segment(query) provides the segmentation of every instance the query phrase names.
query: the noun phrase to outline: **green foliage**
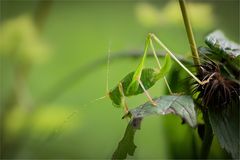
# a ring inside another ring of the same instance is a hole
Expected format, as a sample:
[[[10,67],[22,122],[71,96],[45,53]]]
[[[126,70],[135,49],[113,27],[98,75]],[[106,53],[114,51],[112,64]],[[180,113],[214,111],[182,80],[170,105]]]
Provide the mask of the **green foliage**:
[[[213,32],[206,37],[205,42],[216,54],[220,53],[221,54],[220,57],[230,57],[235,58],[239,56],[240,56],[240,48],[239,44],[238,44],[227,39],[224,35],[220,30],[217,30]]]
[[[229,71],[231,75],[237,74],[239,75],[235,76],[238,80],[239,76],[240,68],[240,45],[227,39],[224,35],[220,30],[218,30],[211,33],[206,37],[205,41],[209,48],[205,47],[202,47],[199,49],[200,53],[204,54],[208,56],[212,59],[216,60],[224,64]]]
[[[226,104],[224,109],[217,109],[213,107],[209,106],[209,119],[214,133],[217,137],[222,147],[223,148],[232,155],[233,158],[239,158],[239,100],[239,96],[236,101],[232,96],[229,104]],[[201,47],[199,50],[201,54],[208,56],[212,60],[217,62],[221,68],[221,73],[226,79],[230,79],[240,84],[239,80],[240,64],[240,48],[239,44],[237,44],[227,39],[221,31],[217,30],[207,36],[205,40],[206,44],[211,48]],[[237,95],[239,91],[234,89],[234,88],[229,88],[232,92],[236,92]]]
[[[113,154],[112,159],[126,159],[126,158],[128,155],[133,156],[134,153],[137,146],[134,143],[134,137],[137,129],[141,129],[140,128],[141,119],[134,119],[130,121],[125,131],[124,137],[122,139],[119,143],[117,148]]]
[[[238,159],[239,157],[239,110],[239,102],[238,104],[234,104],[230,105],[225,111],[209,109],[209,116],[210,122],[212,126],[213,131],[217,137],[221,146],[228,152],[231,153],[232,157]]]
[[[191,96],[185,95],[175,95],[173,96],[162,96],[158,98],[153,99],[155,103],[156,101],[157,106],[154,107],[150,102],[146,102],[146,103],[135,108],[131,110],[130,110],[128,115],[132,116],[134,119],[137,118],[143,118],[147,116],[156,115],[161,115],[174,114],[179,116],[185,121],[192,127],[195,127],[197,123],[196,112],[194,108],[194,104],[192,99]],[[127,116],[126,114],[125,117]]]
[[[50,53],[49,47],[41,38],[35,25],[32,17],[28,15],[21,15],[23,16],[18,16],[18,17],[11,20],[6,21],[0,25],[0,37],[1,35],[0,44],[0,56],[7,56],[11,59],[14,59],[23,64],[27,64],[40,63],[45,61],[48,57],[49,51]]]
[[[118,123],[109,123],[109,119],[113,120],[116,116],[114,111],[104,109],[105,104],[97,104],[100,109],[88,107],[88,111],[83,113],[89,113],[84,120],[85,125],[79,125],[79,121],[77,121],[77,130],[69,134],[67,138],[54,139],[55,143],[49,141],[45,144],[39,143],[45,134],[53,130],[53,135],[58,134],[67,123],[72,114],[61,124],[62,120],[66,115],[64,108],[73,109],[68,105],[74,103],[78,108],[82,108],[79,104],[84,100],[92,99],[98,91],[102,91],[101,85],[94,85],[96,76],[100,78],[95,72],[94,77],[89,78],[88,83],[82,86],[84,88],[75,87],[69,92],[61,92],[78,80],[77,76],[83,77],[93,69],[85,69],[84,72],[76,71],[75,75],[66,79],[68,83],[60,83],[61,90],[48,88],[64,75],[80,64],[84,64],[89,59],[97,57],[97,54],[104,53],[106,44],[103,43],[109,39],[104,36],[113,33],[113,41],[120,40],[119,45],[129,43],[125,40],[132,42],[142,38],[142,33],[149,32],[139,27],[139,23],[135,23],[131,16],[132,10],[129,12],[117,9],[112,6],[99,7],[99,3],[92,11],[91,8],[81,5],[75,8],[76,2],[74,6],[66,7],[62,11],[62,7],[55,7],[53,13],[49,18],[46,29],[43,33],[54,42],[56,46],[60,46],[57,56],[49,64],[39,67],[37,65],[31,68],[30,82],[24,77],[24,82],[31,85],[30,92],[34,100],[39,98],[36,95],[42,91],[50,92],[66,95],[52,103],[65,103],[69,106],[63,107],[55,107],[55,109],[48,105],[43,110],[37,110],[39,101],[34,101],[32,106],[24,105],[20,107],[24,110],[30,111],[34,107],[34,112],[26,112],[30,114],[25,117],[25,112],[21,113],[18,107],[7,115],[6,122],[8,128],[7,134],[22,132],[22,126],[27,125],[26,132],[22,134],[27,137],[22,144],[16,139],[10,139],[15,143],[10,143],[11,149],[9,153],[18,159],[35,158],[52,158],[69,158],[70,155],[73,158],[89,158],[94,150],[94,158],[102,158],[109,154],[109,150],[112,150],[111,143],[114,142],[113,135],[119,134],[118,129],[120,128]],[[45,58],[47,49],[40,39],[38,34],[32,28],[32,19],[26,18],[31,21],[26,20],[8,23],[7,27],[3,27],[1,34],[4,40],[0,42],[1,56],[13,58],[22,63],[33,64]],[[134,137],[136,130],[129,124],[126,130],[124,137],[120,142],[118,148],[113,157],[119,159],[133,154],[136,148],[134,141]],[[162,69],[158,72],[157,70],[147,68],[142,70],[140,78],[143,83],[143,86],[147,89],[154,85],[149,82],[155,81],[147,78],[157,77],[156,79],[162,78],[170,68],[170,65],[163,65]],[[172,27],[161,27],[160,35],[172,42],[171,34],[177,38],[183,36],[175,36],[183,30]],[[161,147],[165,147],[169,146],[171,140],[177,137],[174,136],[167,139],[167,143],[154,148],[149,147],[151,152],[145,150],[140,154],[153,154],[160,153]],[[174,7],[165,7],[166,14],[164,20],[174,20],[175,16],[170,18],[166,15],[178,15],[176,8],[180,8],[174,3]],[[156,141],[162,140],[161,132],[156,138],[151,134],[145,135],[143,144],[147,147],[146,142],[151,142],[150,139]],[[129,83],[123,86],[125,92],[133,78],[133,72],[125,77],[123,81]],[[130,93],[124,92],[128,96],[143,93],[142,87],[138,87]],[[198,24],[208,25],[213,23],[206,23],[206,18],[203,17],[208,17],[208,21],[213,22],[209,16],[202,16],[203,22]],[[113,132],[103,129],[101,125],[96,124],[111,125]],[[203,9],[198,6],[193,9],[198,12],[205,11],[204,13],[209,13],[207,8]],[[122,96],[119,91],[119,87],[117,85],[115,96],[121,101]],[[228,61],[235,66],[239,64],[239,57]],[[183,45],[179,45],[180,43],[173,43],[179,50],[183,51]],[[152,132],[163,126],[154,127],[151,123],[150,131]],[[25,85],[24,90],[15,89],[22,96],[27,87]],[[11,9],[4,9],[10,12],[16,9],[11,2]],[[33,141],[29,138],[33,129],[34,135]],[[57,98],[54,96],[50,97],[46,96],[47,100]],[[108,117],[98,116],[108,112]],[[102,20],[102,13],[109,17]],[[175,112],[166,108],[165,113]],[[91,132],[98,132],[97,136],[92,136]],[[62,23],[63,19],[67,19],[69,23]],[[12,103],[12,96],[6,100]],[[31,117],[30,121],[25,123],[29,115]],[[106,144],[108,143],[102,151],[102,144]],[[61,14],[66,8],[67,14]],[[161,20],[155,22],[163,24],[164,22]],[[77,51],[73,49],[81,44]],[[121,68],[116,72],[121,75]],[[15,107],[11,103],[8,108]],[[181,23],[181,17],[176,20]],[[112,23],[106,23],[107,18]],[[89,26],[89,20],[94,23]],[[95,38],[101,36],[101,41]],[[15,86],[22,86],[17,82]],[[165,63],[169,62],[166,56]],[[189,139],[184,139],[184,142],[189,141]],[[172,146],[176,147],[176,141]],[[95,65],[92,66],[96,68],[100,69]],[[25,74],[20,76],[28,77]],[[173,102],[174,106],[179,105]],[[178,130],[177,135],[182,131]],[[120,4],[117,8],[122,8]],[[159,26],[155,28],[159,31]],[[198,30],[198,35],[202,32]],[[160,106],[152,108],[153,110]],[[65,140],[60,142],[56,140]],[[28,5],[19,5],[22,6],[30,6]],[[97,146],[94,142],[98,142]],[[181,149],[181,153],[185,151]],[[131,7],[132,4],[126,7]],[[138,81],[136,86],[139,86]],[[60,129],[57,128],[60,124]],[[53,5],[60,5],[58,3]],[[118,48],[113,47],[114,50]],[[54,153],[61,153],[60,155]],[[199,18],[193,20],[199,20]],[[147,13],[140,11],[145,14]]]
[[[164,5],[163,4],[161,9],[156,8],[162,5],[151,5],[151,3],[146,3],[145,1],[141,2],[136,7],[135,12],[138,19],[141,25],[151,28],[155,27],[159,28],[165,25],[172,26],[182,25],[182,18],[180,14],[179,13],[179,6],[177,2],[178,1],[166,1],[169,2]],[[188,2],[188,5],[189,11],[191,15],[191,20],[193,23],[195,28],[199,29],[203,29],[205,30],[210,28],[214,25],[215,21],[215,17],[213,14],[213,7],[202,2],[193,2],[195,3]],[[204,17],[208,17],[207,19]]]

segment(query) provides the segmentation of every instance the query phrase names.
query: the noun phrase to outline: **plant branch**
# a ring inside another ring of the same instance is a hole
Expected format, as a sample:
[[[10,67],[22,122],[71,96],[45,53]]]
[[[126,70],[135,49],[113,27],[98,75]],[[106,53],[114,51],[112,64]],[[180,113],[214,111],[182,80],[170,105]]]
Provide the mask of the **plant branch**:
[[[185,0],[179,0],[180,7],[181,9],[182,15],[188,38],[190,46],[192,53],[194,63],[197,68],[197,70],[199,73],[201,72],[200,67],[200,60],[196,44],[193,33],[190,21],[188,17],[188,15],[186,7]],[[211,125],[209,121],[208,112],[209,111],[202,111],[205,124],[205,130],[204,137],[202,145],[200,158],[202,159],[206,159],[207,158],[210,151],[211,146],[213,138],[213,133]]]
[[[199,56],[196,44],[193,33],[190,21],[188,17],[188,14],[185,3],[185,0],[179,0],[179,2],[183,18],[187,34],[189,42],[193,57],[194,64],[195,64],[199,73],[200,69],[199,67],[201,63],[200,62]]]

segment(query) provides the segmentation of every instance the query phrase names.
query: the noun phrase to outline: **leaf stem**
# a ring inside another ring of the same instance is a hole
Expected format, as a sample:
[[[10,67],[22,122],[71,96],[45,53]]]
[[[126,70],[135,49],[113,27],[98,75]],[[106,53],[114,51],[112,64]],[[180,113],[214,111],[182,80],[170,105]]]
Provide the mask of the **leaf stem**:
[[[192,53],[194,63],[196,66],[198,71],[200,71],[200,67],[199,67],[201,63],[200,62],[199,56],[195,40],[192,29],[190,21],[188,17],[188,14],[185,3],[185,0],[179,0],[179,2],[183,18],[187,34],[190,46]]]

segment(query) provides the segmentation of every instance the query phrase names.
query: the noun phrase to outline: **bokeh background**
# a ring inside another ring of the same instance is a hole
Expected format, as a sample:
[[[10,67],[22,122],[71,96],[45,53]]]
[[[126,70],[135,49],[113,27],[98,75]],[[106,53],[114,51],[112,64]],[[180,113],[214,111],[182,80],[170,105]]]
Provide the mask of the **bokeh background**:
[[[110,159],[124,133],[128,120],[122,120],[123,110],[113,107],[109,99],[94,100],[106,94],[106,77],[107,56],[110,49],[112,58],[116,54],[137,52],[141,54],[143,50],[147,33],[153,32],[173,51],[191,60],[191,56],[187,38],[179,7],[177,1],[109,1],[55,0],[51,1],[39,0],[0,0],[0,58],[1,72],[0,76],[1,84],[0,88],[1,138],[1,158],[61,158]],[[141,125],[141,129],[135,133],[135,143],[137,147],[133,156],[127,158],[141,158],[145,159],[154,158],[195,158],[199,153],[201,142],[196,130],[192,130],[188,125],[181,125],[181,119],[171,115],[145,118]],[[239,43],[239,0],[212,0],[210,1],[187,1],[196,41],[198,46],[204,45],[204,36],[215,29],[220,29],[231,39]],[[110,60],[109,86],[114,87],[121,78],[135,69],[140,59],[118,57]],[[167,79],[175,79],[171,85],[176,91],[184,91],[184,82],[187,76],[176,64]],[[210,153],[210,158],[230,158],[221,148],[215,138]],[[154,98],[168,93],[162,80],[149,90]],[[143,94],[127,99],[130,108],[136,107],[148,100]],[[149,57],[145,66],[156,67],[156,62]],[[201,124],[201,116],[198,120]]]

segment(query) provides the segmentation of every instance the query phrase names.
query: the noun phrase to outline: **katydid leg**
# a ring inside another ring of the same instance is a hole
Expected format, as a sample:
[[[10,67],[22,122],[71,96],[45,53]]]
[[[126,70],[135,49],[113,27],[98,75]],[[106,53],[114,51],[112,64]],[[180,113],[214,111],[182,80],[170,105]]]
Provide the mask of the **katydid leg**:
[[[151,38],[150,40],[150,45],[153,52],[155,58],[158,64],[159,69],[161,70],[162,67],[160,62],[158,58],[154,47]],[[172,95],[173,94],[169,84],[165,76],[163,77],[166,85],[170,94]]]
[[[134,73],[133,78],[132,76],[132,80],[130,84],[127,89],[127,93],[129,93],[130,92],[130,88],[134,88],[134,90],[137,90],[138,88],[138,80],[140,80],[143,68],[144,68],[144,65],[147,54],[148,49],[150,41],[150,35],[148,35],[146,39],[145,45],[143,58],[142,59],[135,72]]]
[[[153,100],[149,93],[145,88],[141,81],[142,80],[138,80],[138,81],[144,92],[147,97],[154,107],[155,106],[157,105]]]
[[[124,107],[124,112],[127,113],[128,113],[128,107],[126,101],[125,95],[123,89],[123,88],[121,81],[118,85],[119,90],[122,97],[121,100],[123,101],[121,102]]]
[[[209,80],[213,77],[209,77],[207,80],[203,81],[199,80],[196,76],[183,65],[170,50],[158,39],[155,35],[151,33],[150,36],[151,34],[151,39],[152,37],[154,41],[155,39],[156,43],[157,43],[165,50],[166,50],[168,54],[169,52],[169,54],[182,68],[193,78],[201,85],[203,85],[209,82]]]

